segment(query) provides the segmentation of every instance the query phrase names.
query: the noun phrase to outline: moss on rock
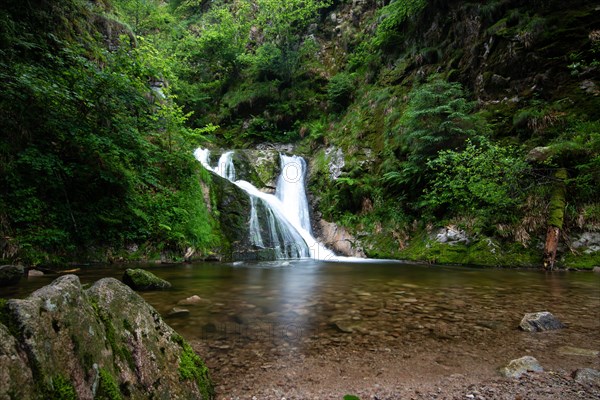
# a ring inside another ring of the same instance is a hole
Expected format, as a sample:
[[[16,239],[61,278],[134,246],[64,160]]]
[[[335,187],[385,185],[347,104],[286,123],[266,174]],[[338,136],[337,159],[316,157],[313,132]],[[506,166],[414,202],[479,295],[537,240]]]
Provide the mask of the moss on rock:
[[[135,290],[162,290],[171,288],[171,284],[148,271],[141,269],[127,269],[123,276],[123,282],[130,287]]]

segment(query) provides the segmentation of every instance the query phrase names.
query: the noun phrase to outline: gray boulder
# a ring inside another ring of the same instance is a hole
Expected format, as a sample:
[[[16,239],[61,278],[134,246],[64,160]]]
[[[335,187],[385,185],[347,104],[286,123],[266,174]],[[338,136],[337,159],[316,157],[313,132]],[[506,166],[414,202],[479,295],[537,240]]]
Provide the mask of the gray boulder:
[[[4,325],[0,324],[0,398],[27,398],[34,399],[59,398],[66,393],[72,398],[88,399],[101,398],[144,398],[205,399],[212,398],[213,394],[206,367],[185,341],[163,321],[158,312],[127,286],[112,278],[102,279],[87,290],[83,290],[78,278],[67,274],[23,300],[9,300],[3,304],[1,316]]]
[[[13,265],[4,265],[0,267],[0,286],[7,286],[17,284],[24,275],[24,270],[23,266]]]
[[[143,269],[127,269],[123,276],[123,283],[135,290],[147,291],[148,290],[163,290],[171,288],[171,284],[170,283]]]
[[[525,356],[518,359],[512,360],[505,366],[500,369],[501,375],[508,378],[519,378],[523,375],[529,372],[543,372],[543,368],[535,358],[531,356]]]
[[[574,371],[573,376],[576,382],[586,385],[594,385],[600,387],[600,371],[594,369],[586,368],[582,368]]]
[[[544,312],[530,313],[525,314],[525,315],[521,321],[519,326],[522,330],[530,332],[536,332],[554,330],[565,328],[565,325],[549,312],[545,311]]]

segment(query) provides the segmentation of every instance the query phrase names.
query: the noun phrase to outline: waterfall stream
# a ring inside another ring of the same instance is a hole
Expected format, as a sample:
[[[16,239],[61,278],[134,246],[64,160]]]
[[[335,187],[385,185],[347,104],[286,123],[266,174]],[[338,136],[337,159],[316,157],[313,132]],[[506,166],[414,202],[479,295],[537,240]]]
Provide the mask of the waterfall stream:
[[[235,168],[233,164],[233,151],[227,151],[221,155],[216,166],[212,167],[210,163],[210,150],[198,148],[194,153],[195,157],[207,169],[230,181],[247,193],[250,198],[251,208],[250,216],[248,221],[250,242],[258,248],[269,248],[274,250],[277,259],[311,258],[316,260],[333,261],[338,258],[333,252],[322,245],[312,236],[307,198],[305,189],[306,163],[302,157],[296,156],[288,156],[280,154],[281,173],[277,180],[275,195],[262,192],[249,182],[242,180],[236,180]]]

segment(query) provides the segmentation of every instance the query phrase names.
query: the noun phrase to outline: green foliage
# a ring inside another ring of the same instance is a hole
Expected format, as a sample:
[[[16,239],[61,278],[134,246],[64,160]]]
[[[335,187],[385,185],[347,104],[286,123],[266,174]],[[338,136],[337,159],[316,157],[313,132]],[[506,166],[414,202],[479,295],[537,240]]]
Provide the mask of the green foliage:
[[[136,45],[126,40],[110,51],[106,49],[99,29],[90,22],[96,20],[84,0],[72,0],[63,4],[60,10],[18,8],[4,2],[1,9],[7,20],[20,28],[2,33],[2,52],[12,54],[12,63],[0,65],[0,74],[3,78],[0,105],[4,111],[0,117],[0,156],[4,166],[0,182],[5,189],[0,196],[7,222],[3,227],[21,251],[16,255],[29,264],[49,263],[57,256],[71,256],[78,251],[97,246],[122,248],[131,243],[151,243],[175,250],[189,246],[206,249],[214,245],[211,218],[200,200],[199,168],[189,151],[216,127],[192,129],[183,126],[190,115],[173,102],[168,85],[163,85],[162,94],[151,91],[148,83],[174,81],[169,59],[149,40],[140,38]],[[66,15],[60,24],[52,24],[53,12]],[[174,228],[166,235],[160,226]],[[76,41],[73,37],[74,32],[81,32]],[[44,35],[29,35],[46,30]],[[25,40],[31,45],[21,46]]]
[[[97,400],[121,400],[122,398],[118,385],[111,373],[105,368],[99,368],[99,380],[98,387],[95,398]]]
[[[332,77],[328,83],[327,92],[328,101],[334,110],[341,111],[345,109],[352,99],[352,95],[354,91],[355,84],[353,75],[345,72],[341,72]]]
[[[51,399],[62,400],[76,400],[78,397],[74,387],[72,383],[67,379],[60,375],[59,375],[52,378],[52,383],[46,390],[44,394],[45,398]]]
[[[436,156],[439,151],[447,149],[455,149],[463,146],[466,139],[475,135],[478,130],[482,130],[481,123],[475,115],[470,113],[473,109],[473,104],[466,99],[464,91],[459,83],[448,82],[433,76],[429,81],[412,89],[408,106],[400,120],[400,132],[397,133],[402,152],[406,155],[398,170],[385,173],[382,180],[392,188],[400,189],[405,188],[420,189],[428,178],[427,163]]]
[[[402,27],[405,22],[417,16],[424,10],[427,5],[427,0],[396,0],[383,7],[379,12],[379,17],[381,20],[373,40],[373,44],[377,47],[384,48],[389,48],[397,46],[402,40]]]
[[[343,400],[359,400],[361,399],[357,396],[353,395],[344,395]]]
[[[520,189],[526,181],[525,177],[528,169],[527,164],[513,147],[502,147],[480,137],[478,145],[468,139],[465,149],[461,151],[449,150],[440,151],[436,158],[428,162],[428,166],[433,172],[434,177],[424,197],[422,205],[432,209],[444,207],[456,213],[460,213],[503,216],[514,208],[519,206],[523,200],[524,191]]]

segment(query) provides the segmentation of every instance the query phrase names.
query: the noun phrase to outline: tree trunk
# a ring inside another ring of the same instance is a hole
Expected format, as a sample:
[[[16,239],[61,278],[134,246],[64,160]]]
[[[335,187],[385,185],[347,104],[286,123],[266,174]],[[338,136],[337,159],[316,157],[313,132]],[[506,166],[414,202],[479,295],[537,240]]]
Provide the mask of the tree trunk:
[[[563,227],[565,205],[566,189],[565,181],[567,178],[567,169],[561,168],[556,171],[554,176],[556,180],[550,201],[549,210],[548,226],[545,246],[544,251],[544,257],[543,264],[545,269],[553,271],[555,262],[558,245],[562,227]]]

